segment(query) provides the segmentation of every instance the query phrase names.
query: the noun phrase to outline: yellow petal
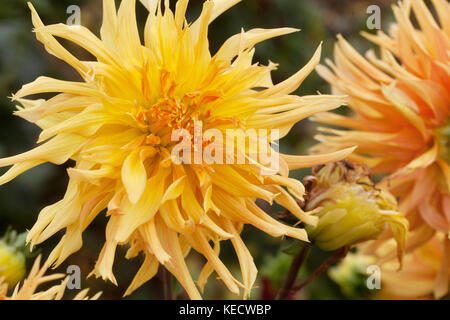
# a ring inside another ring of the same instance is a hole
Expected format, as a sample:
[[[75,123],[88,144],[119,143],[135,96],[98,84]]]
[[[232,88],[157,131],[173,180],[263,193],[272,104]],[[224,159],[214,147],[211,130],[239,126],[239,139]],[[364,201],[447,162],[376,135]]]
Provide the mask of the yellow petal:
[[[158,261],[153,255],[147,254],[143,263],[127,289],[124,295],[124,297],[128,296],[146,282],[152,279],[157,273],[159,265]]]
[[[182,176],[171,184],[167,189],[165,193],[161,202],[164,203],[167,201],[177,199],[183,193],[185,185],[186,176]]]
[[[0,159],[0,167],[2,167],[29,161],[38,161],[51,162],[55,164],[63,164],[74,154],[80,149],[85,140],[85,138],[72,134],[61,134],[49,141],[27,152],[11,157]]]
[[[272,97],[279,97],[284,95],[289,94],[298,89],[305,79],[314,69],[320,61],[322,47],[321,43],[310,61],[299,71],[288,79],[278,84],[273,87],[261,92],[260,96],[263,98]]]
[[[102,41],[103,41],[111,48],[115,48],[117,43],[116,42],[118,21],[116,11],[115,0],[103,0],[103,21],[102,26],[100,32]]]
[[[323,164],[326,164],[339,161],[344,159],[354,152],[357,147],[353,147],[331,153],[326,154],[303,156],[298,156],[286,155],[282,154],[281,157],[286,161],[288,165],[290,170],[294,170],[304,168],[308,168]]]
[[[130,153],[130,154],[126,159],[122,167],[121,177],[129,199],[131,203],[136,204],[139,200],[143,194],[146,187],[147,181],[147,176],[146,169],[141,159],[140,154],[140,150],[138,149]]]
[[[285,35],[295,32],[299,31],[298,29],[290,28],[280,28],[278,29],[253,29],[233,36],[226,41],[219,50],[215,56],[215,58],[219,60],[230,61],[241,52],[248,49],[253,47],[257,44],[268,39]]]
[[[38,41],[44,44],[45,48],[49,53],[66,62],[70,65],[75,69],[84,77],[89,73],[89,69],[84,63],[80,61],[74,56],[65,49],[55,38],[50,35],[46,33],[38,33],[36,34]],[[43,27],[45,27],[31,2],[28,2],[28,5],[31,11],[32,15],[32,20],[33,24],[36,29]]]

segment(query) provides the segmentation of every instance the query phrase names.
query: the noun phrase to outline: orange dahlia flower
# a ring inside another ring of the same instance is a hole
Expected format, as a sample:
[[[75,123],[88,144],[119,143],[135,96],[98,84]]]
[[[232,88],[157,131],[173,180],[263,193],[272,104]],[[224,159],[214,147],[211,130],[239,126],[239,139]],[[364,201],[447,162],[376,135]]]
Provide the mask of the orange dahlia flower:
[[[385,298],[404,299],[413,299],[417,298],[428,299],[435,297],[442,297],[446,295],[449,289],[450,265],[450,259],[444,259],[444,252],[450,247],[450,239],[445,239],[446,235],[437,232],[434,237],[422,246],[405,256],[404,261],[404,267],[400,272],[396,268],[395,263],[390,262],[383,265],[381,297]]]
[[[387,187],[400,201],[400,210],[409,218],[411,231],[407,243],[407,251],[422,245],[438,231],[448,235],[450,228],[450,24],[450,4],[445,0],[432,0],[433,6],[437,14],[436,19],[423,0],[405,0],[392,7],[397,22],[390,27],[388,34],[380,31],[377,35],[363,33],[366,38],[378,45],[380,52],[379,58],[371,49],[364,58],[340,35],[335,47],[334,62],[327,60],[328,67],[320,66],[316,70],[331,84],[334,92],[348,95],[348,104],[354,114],[350,116],[343,116],[332,113],[324,113],[316,116],[315,121],[348,129],[321,128],[322,133],[317,136],[320,143],[313,151],[335,150],[348,146],[358,145],[357,152],[348,159],[366,163],[377,173],[387,174],[381,185]]]

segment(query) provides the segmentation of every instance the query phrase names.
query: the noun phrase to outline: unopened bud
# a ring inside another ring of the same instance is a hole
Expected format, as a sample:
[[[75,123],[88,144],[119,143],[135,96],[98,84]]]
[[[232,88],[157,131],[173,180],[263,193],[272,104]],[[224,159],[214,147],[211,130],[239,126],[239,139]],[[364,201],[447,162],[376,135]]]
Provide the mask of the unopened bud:
[[[306,209],[310,211],[314,210],[319,217],[319,222],[316,227],[306,226],[307,230],[311,240],[323,250],[332,251],[345,246],[351,246],[367,240],[375,239],[384,231],[387,226],[391,228],[398,247],[399,259],[403,257],[405,238],[408,227],[408,222],[397,210],[397,201],[388,191],[377,189],[371,178],[369,169],[363,165],[355,165],[346,161],[339,162],[313,168],[313,175],[305,178],[305,183],[308,193],[306,200]]]

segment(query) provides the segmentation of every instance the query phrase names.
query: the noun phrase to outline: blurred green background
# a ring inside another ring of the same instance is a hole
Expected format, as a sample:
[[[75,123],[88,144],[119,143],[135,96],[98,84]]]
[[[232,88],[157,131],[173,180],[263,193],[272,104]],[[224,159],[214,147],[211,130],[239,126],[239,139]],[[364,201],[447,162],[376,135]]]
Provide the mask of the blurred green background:
[[[210,31],[211,52],[215,52],[228,37],[240,32],[241,29],[291,27],[300,28],[301,32],[267,41],[258,45],[255,59],[264,65],[270,60],[280,65],[273,75],[275,83],[285,79],[294,73],[309,61],[320,42],[324,43],[322,57],[332,57],[333,45],[336,34],[341,33],[360,51],[368,48],[369,44],[359,36],[359,31],[366,30],[367,10],[368,6],[375,4],[380,6],[382,14],[382,28],[387,29],[392,20],[390,6],[393,1],[376,0],[244,0],[213,22]],[[39,132],[35,126],[13,115],[14,106],[8,98],[23,85],[42,75],[68,80],[80,80],[75,72],[61,61],[46,53],[42,46],[34,37],[29,11],[25,0],[2,0],[0,4],[0,157],[8,156],[23,152],[34,146]],[[28,172],[6,185],[0,187],[0,235],[10,225],[21,232],[31,228],[39,212],[44,207],[62,198],[68,179],[65,171],[72,163],[63,166],[43,165]],[[281,239],[274,239],[250,227],[246,227],[243,235],[260,271],[252,299],[273,298],[289,266],[291,256],[279,251],[285,245]],[[98,35],[101,23],[101,0],[37,0],[32,1],[45,24],[65,23],[69,15],[66,11],[70,5],[78,5],[81,9],[81,23]],[[94,291],[104,291],[102,299],[120,299],[142,261],[140,257],[130,261],[123,259],[126,247],[118,250],[114,271],[120,287],[94,279],[82,279],[82,287],[90,287]],[[104,240],[104,226],[107,220],[101,214],[84,234],[84,246],[82,250],[68,259],[57,271],[64,272],[69,265],[75,264],[80,266],[84,277],[91,272]],[[314,124],[306,120],[296,125],[288,137],[281,141],[281,152],[304,155],[314,143]],[[315,299],[344,299],[340,289],[326,275],[322,275],[294,298]],[[156,277],[132,295],[129,299],[162,299],[161,280]],[[309,77],[297,92],[302,95],[329,93],[329,86],[314,73]],[[206,299],[231,299],[236,297],[229,294],[222,283],[212,276],[204,293]],[[330,255],[314,249],[299,277],[309,274]],[[238,262],[230,245],[224,245],[220,258],[238,275]],[[188,12],[188,21],[194,21],[201,9],[202,0],[191,0]],[[196,277],[204,262],[200,256],[191,253],[188,261]],[[45,256],[57,242],[61,235],[56,235],[38,248]],[[137,8],[139,25],[143,28],[146,15],[146,9],[139,4]],[[81,58],[87,53],[71,45],[69,49]],[[302,178],[309,170],[293,172],[294,177]],[[180,298],[185,297],[178,287]],[[69,292],[68,297],[75,293]]]

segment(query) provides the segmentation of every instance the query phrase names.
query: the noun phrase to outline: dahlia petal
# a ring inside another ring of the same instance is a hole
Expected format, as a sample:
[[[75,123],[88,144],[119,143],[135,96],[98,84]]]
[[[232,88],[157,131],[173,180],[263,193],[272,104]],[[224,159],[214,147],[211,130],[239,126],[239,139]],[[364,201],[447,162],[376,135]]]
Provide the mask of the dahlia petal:
[[[314,69],[320,61],[322,46],[322,44],[320,44],[315,53],[309,62],[299,71],[294,75],[288,79],[260,93],[260,97],[264,98],[273,97],[278,97],[287,94],[291,93],[300,87],[304,80]]]
[[[99,258],[96,264],[94,269],[88,277],[92,275],[96,275],[96,278],[102,277],[103,280],[108,280],[117,286],[117,281],[113,273],[112,269],[114,261],[115,253],[117,246],[117,242],[112,242],[106,241],[99,256]]]
[[[179,208],[177,202],[173,200],[169,200],[164,203],[160,208],[161,216],[167,226],[172,229],[180,233],[186,233],[187,231],[186,225],[187,223],[182,216]]]
[[[294,170],[304,168],[313,167],[321,164],[325,164],[339,161],[344,159],[352,153],[354,152],[357,146],[345,149],[331,153],[325,154],[316,155],[302,156],[281,155],[288,165],[290,170]]]
[[[432,145],[434,146],[428,150],[424,153],[412,161],[406,166],[395,173],[394,176],[401,176],[410,173],[415,170],[421,168],[425,168],[429,166],[434,162],[435,162],[438,157],[438,145],[436,142]]]
[[[213,266],[218,275],[232,293],[239,295],[239,286],[243,286],[234,278],[226,267],[222,262],[214,251],[209,244],[207,240],[202,232],[196,232],[191,235],[192,240],[196,244],[191,243],[191,245],[199,250]]]
[[[245,197],[258,197],[267,201],[270,203],[273,201],[274,195],[271,193],[261,188],[251,184],[246,183],[246,179],[233,169],[223,166],[217,165],[219,166],[215,166],[214,171],[210,174],[212,178],[213,184],[219,187],[236,196]]]
[[[169,173],[167,169],[160,168],[156,174],[147,181],[146,187],[142,196],[136,204],[132,204],[124,199],[121,209],[124,214],[118,217],[114,216],[110,218],[113,220],[117,220],[119,226],[114,236],[115,241],[120,243],[126,241],[136,228],[151,220],[157,212],[160,206],[164,191],[164,184],[160,181],[164,181]]]
[[[158,6],[160,5],[161,0],[140,0],[140,1],[145,8],[149,11],[150,15],[154,15]]]
[[[129,296],[133,292],[140,287],[145,283],[150,280],[157,274],[159,265],[158,261],[152,254],[147,254],[144,261],[139,270],[133,279],[132,282],[127,289],[123,297]]]
[[[440,167],[443,172],[444,177],[447,185],[448,190],[450,190],[450,165],[449,165],[445,162],[441,160],[439,160],[438,163]]]
[[[179,0],[181,1],[177,1],[176,5],[175,16],[175,25],[177,26],[178,30],[182,30],[183,26],[185,22],[185,16],[189,0]]]
[[[376,68],[366,61],[363,56],[360,55],[342,36],[343,35],[338,35],[338,46],[342,51],[344,55],[350,58],[352,62],[367,74],[376,80],[385,83],[389,83],[393,80],[391,78]]]
[[[239,235],[239,233],[233,225],[231,221],[224,219],[225,229],[229,232],[234,236],[231,240],[234,247],[239,260],[243,281],[244,289],[243,298],[246,299],[250,296],[251,290],[256,280],[257,274],[257,269],[255,265],[254,261],[248,249],[243,241]]]
[[[69,168],[67,171],[70,178],[79,181],[85,181],[89,183],[94,184],[98,186],[100,185],[100,180],[104,178],[112,178],[116,175],[113,167],[107,166],[103,166],[99,169],[93,170],[88,170],[73,168]]]
[[[120,5],[117,16],[117,24],[121,26],[117,29],[116,38],[116,47],[120,52],[122,57],[132,65],[142,65],[143,58],[141,46],[141,41],[139,35],[136,18],[136,12],[135,8],[136,0],[123,0]]]
[[[170,200],[174,200],[180,197],[184,190],[185,186],[185,184],[186,176],[182,176],[172,183],[167,189],[163,197],[162,203],[166,203],[165,202]]]
[[[101,98],[104,95],[98,91],[94,86],[86,83],[80,82],[76,82],[64,81],[50,78],[46,77],[39,77],[33,82],[23,86],[13,97],[13,101],[23,97],[35,94],[46,93],[60,92],[67,93],[84,96],[95,97]]]
[[[445,296],[449,291],[450,275],[449,271],[450,265],[450,239],[443,239],[442,244],[442,249],[443,255],[437,276],[435,280],[434,295],[435,299],[439,299]]]
[[[118,25],[118,21],[115,2],[114,0],[103,0],[103,21],[102,26],[100,32],[102,41],[112,49],[114,49],[116,45],[117,29]]]
[[[216,206],[212,200],[212,197],[213,187],[211,184],[207,189],[207,190],[204,196],[204,202],[203,207],[205,212],[208,212],[209,210],[213,211],[218,215],[220,215],[221,209]]]
[[[396,108],[421,134],[424,140],[428,140],[429,134],[423,119],[403,102],[402,103],[402,98],[399,94],[402,92],[393,86],[395,83],[393,85],[388,87],[382,87],[382,91],[384,95],[392,104],[392,106]]]
[[[36,34],[38,41],[44,44],[45,48],[49,53],[66,62],[70,65],[76,70],[84,77],[89,73],[89,69],[84,63],[80,61],[63,47],[56,39],[49,34],[45,33],[38,33]],[[32,21],[35,28],[37,29],[45,27],[31,2],[28,2],[28,5],[31,11],[32,15]]]
[[[214,6],[212,14],[209,23],[213,21],[223,13],[243,0],[213,0],[214,4]]]
[[[318,217],[312,215],[305,212],[300,208],[295,200],[282,188],[278,186],[272,186],[269,190],[273,190],[272,192],[279,194],[275,199],[275,203],[276,202],[281,205],[288,210],[292,214],[298,218],[298,219],[304,223],[312,226],[316,226],[318,222]]]
[[[385,217],[386,221],[389,225],[391,229],[395,239],[397,246],[397,255],[399,262],[399,271],[403,265],[403,258],[405,254],[406,241],[406,237],[407,231],[409,227],[408,221],[400,214],[386,214]]]
[[[307,232],[303,229],[293,227],[285,225],[279,222],[271,217],[260,208],[253,202],[251,203],[247,200],[247,206],[250,211],[256,216],[260,218],[268,223],[273,225],[282,230],[283,234],[301,241],[309,242]]]
[[[180,283],[185,289],[191,299],[196,300],[200,300],[201,296],[190,274],[185,261],[180,239],[177,234],[158,219],[156,219],[158,234],[166,251],[168,252],[171,257],[171,261],[167,264],[167,268],[177,279]]]
[[[432,0],[433,5],[436,9],[437,13],[439,17],[439,21],[443,28],[446,34],[450,34],[450,11],[448,2],[444,0]]]
[[[145,240],[149,245],[152,252],[160,263],[164,265],[170,263],[171,257],[165,250],[161,243],[160,239],[159,239],[157,230],[155,226],[155,220],[153,219],[147,223],[141,226],[139,229]]]
[[[55,164],[60,164],[64,163],[81,148],[81,145],[85,142],[85,138],[74,134],[62,134],[55,137],[51,140],[27,152],[11,157],[0,159],[0,166],[2,167],[29,161],[38,161],[51,162]]]
[[[447,221],[447,223],[450,227],[450,196],[443,196],[442,199],[442,205],[443,211]],[[449,233],[450,235],[450,232]]]
[[[248,209],[246,205],[237,199],[227,199],[224,191],[215,188],[213,195],[213,200],[222,210],[221,212],[223,216],[228,218],[234,221],[241,221],[252,225],[257,228],[274,237],[281,237],[286,235],[285,230],[274,224],[266,221],[263,219],[255,215]]]
[[[58,134],[65,133],[76,133],[82,136],[88,137],[93,135],[104,125],[107,120],[107,116],[103,113],[98,112],[94,109],[98,109],[99,105],[95,106],[95,105],[88,108],[82,112],[52,126],[43,130],[40,135],[37,143],[40,143],[49,139],[53,137]]]
[[[65,198],[60,204],[58,211],[52,214],[53,218],[50,222],[34,241],[37,244],[41,243],[48,239],[61,229],[65,228],[75,222],[79,217],[81,209],[81,205],[79,197],[75,196],[73,198],[69,197]]]
[[[424,220],[431,226],[437,230],[444,232],[448,232],[449,228],[449,224],[446,220],[435,207],[431,204],[427,202],[422,202],[418,207],[421,215]]]
[[[295,123],[311,116],[316,113],[328,111],[335,109],[345,103],[343,100],[339,101],[339,97],[322,95],[322,96],[317,97],[316,101],[312,102],[305,107],[299,108],[281,113],[268,115],[264,114],[260,115],[256,115],[247,121],[247,126],[255,128],[276,128],[295,124]]]
[[[141,159],[140,154],[140,150],[138,149],[131,153],[126,159],[123,165],[121,175],[123,183],[128,195],[129,200],[132,204],[136,204],[144,193],[147,183],[147,174],[146,169]]]
[[[268,39],[277,37],[299,31],[298,29],[290,28],[280,28],[278,29],[253,29],[246,32],[242,32],[231,37],[226,41],[218,51],[214,57],[215,59],[220,60],[227,61],[231,60],[238,55],[243,51],[254,47],[255,45]]]
[[[204,288],[208,280],[208,279],[214,271],[214,266],[211,262],[207,261],[207,262],[202,269],[199,276],[197,280],[197,284],[200,289],[201,292],[204,293]],[[218,241],[214,241],[214,246],[213,250],[218,257],[220,253],[220,242]]]
[[[14,113],[24,119],[31,122],[35,122],[44,117],[53,114],[68,111],[80,111],[86,107],[100,102],[95,98],[83,96],[76,96],[69,94],[59,94],[53,98],[46,101],[41,99],[41,102],[36,104],[32,107],[20,109]],[[17,99],[23,106],[28,100],[23,99]]]
[[[228,239],[232,238],[232,235],[226,232],[211,219],[206,213],[198,202],[190,187],[186,187],[183,194],[182,193],[181,201],[183,209],[187,214],[187,215],[193,219],[195,223],[199,224],[211,230],[218,235],[225,239]]]
[[[299,200],[303,200],[303,198],[305,194],[305,188],[301,182],[297,180],[277,175],[272,175],[265,177],[264,182],[266,184],[272,184],[279,185],[287,187],[289,192]]]
[[[64,38],[76,44],[94,55],[98,60],[98,61],[113,65],[120,65],[120,59],[117,54],[112,51],[99,39],[88,29],[82,26],[70,26],[63,24],[55,24],[36,28],[34,31],[38,34],[42,33]]]
[[[66,233],[61,239],[57,246],[53,249],[49,256],[48,260],[54,262],[54,268],[56,268],[62,264],[70,255],[79,250],[82,246],[83,241],[82,240],[82,230],[75,224],[67,227]]]
[[[14,165],[5,173],[1,176],[0,177],[0,185],[6,184],[15,178],[22,173],[43,163],[45,163],[45,161],[41,160],[38,160],[34,161],[25,161]]]

